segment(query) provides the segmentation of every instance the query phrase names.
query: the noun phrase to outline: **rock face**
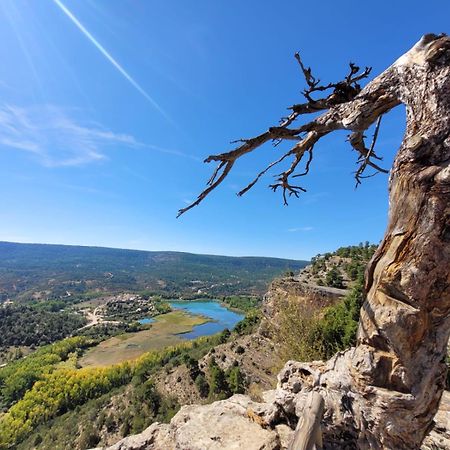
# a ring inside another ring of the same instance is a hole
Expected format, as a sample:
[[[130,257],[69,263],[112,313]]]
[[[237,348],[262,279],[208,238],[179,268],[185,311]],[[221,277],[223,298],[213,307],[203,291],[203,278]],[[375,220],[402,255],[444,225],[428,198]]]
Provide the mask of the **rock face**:
[[[316,362],[308,365],[290,361],[285,366],[278,376],[277,389],[263,393],[264,402],[258,403],[243,395],[236,395],[226,400],[216,402],[209,405],[194,405],[184,406],[176,415],[169,424],[154,423],[141,434],[128,437],[108,448],[108,450],[189,450],[221,449],[264,450],[286,450],[292,440],[297,419],[302,413],[308,391],[304,387],[327,383],[326,375],[333,373],[329,363]],[[333,422],[341,423],[347,419],[351,420],[351,398],[343,396],[339,391],[329,391],[329,396],[325,400],[332,405],[340,395],[342,407],[337,418],[335,408],[326,409],[322,423],[325,449],[355,449],[346,432],[335,433]],[[450,449],[450,392],[445,392],[441,402],[441,407],[435,418],[435,422],[421,449],[425,450]]]
[[[280,278],[273,281],[270,286],[264,298],[263,307],[263,312],[266,318],[275,323],[279,311],[280,305],[283,305],[283,302],[291,300],[303,304],[306,308],[314,310],[323,308],[334,304],[346,294],[347,290],[309,284],[294,277]]]
[[[440,404],[439,409],[434,418],[434,422],[430,432],[425,438],[421,448],[423,450],[450,449],[450,392],[446,391],[443,395]]]
[[[292,432],[287,426],[281,426],[267,429],[263,419],[256,412],[260,405],[251,401],[247,396],[235,395],[229,399],[202,406],[184,406],[168,425],[155,423],[139,435],[128,437],[109,448],[109,450],[136,450],[153,449],[164,450],[187,449],[191,450],[220,449],[272,450],[281,449]]]

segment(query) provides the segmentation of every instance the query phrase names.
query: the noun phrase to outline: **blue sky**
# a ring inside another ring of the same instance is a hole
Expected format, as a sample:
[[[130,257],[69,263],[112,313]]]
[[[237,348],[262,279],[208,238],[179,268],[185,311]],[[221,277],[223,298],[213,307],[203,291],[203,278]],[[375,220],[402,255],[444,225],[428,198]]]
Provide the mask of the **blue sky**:
[[[300,102],[303,80],[292,54],[299,49],[304,60],[324,82],[338,80],[346,73],[348,61],[373,66],[373,75],[378,74],[427,32],[448,32],[449,1],[435,1],[432,9],[418,1],[379,1],[374,4],[355,1],[286,2],[260,1],[165,0],[0,0],[0,184],[0,240],[107,246],[153,250],[171,250],[233,255],[265,255],[301,259],[345,245],[367,240],[378,243],[386,227],[387,201],[387,176],[381,175],[369,179],[355,192],[353,174],[356,156],[345,141],[345,132],[326,138],[317,147],[309,176],[302,181],[308,192],[285,208],[279,195],[266,188],[272,180],[270,175],[241,199],[234,194],[283,149],[266,146],[241,161],[220,188],[196,208],[176,220],[176,211],[198,195],[213,168],[200,162],[209,154],[228,150],[232,139],[252,136],[277,123],[289,105]],[[404,127],[404,111],[400,107],[384,118],[377,149],[389,167],[401,139]]]

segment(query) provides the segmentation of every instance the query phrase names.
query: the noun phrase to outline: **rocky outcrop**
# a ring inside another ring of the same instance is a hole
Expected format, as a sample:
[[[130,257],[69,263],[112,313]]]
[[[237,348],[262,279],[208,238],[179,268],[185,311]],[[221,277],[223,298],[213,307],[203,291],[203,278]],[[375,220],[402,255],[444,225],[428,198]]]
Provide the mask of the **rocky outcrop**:
[[[254,402],[246,395],[236,395],[226,400],[215,402],[209,405],[191,405],[182,407],[169,424],[154,423],[141,434],[128,437],[111,446],[107,450],[202,450],[207,449],[280,450],[287,449],[293,437],[297,419],[302,413],[308,393],[306,387],[326,383],[326,373],[331,374],[329,363],[316,362],[308,365],[290,361],[285,366],[278,376],[277,389],[263,393],[264,402]],[[341,423],[351,416],[351,393],[344,395],[338,391],[328,390],[328,396],[324,401],[334,403],[339,395],[341,402],[340,417],[336,417],[336,409],[326,409],[322,422],[325,449],[348,449],[353,448],[348,435],[341,430],[337,435],[332,423]],[[441,406],[430,432],[423,443],[422,450],[432,450],[450,448],[450,392],[445,392],[441,402]]]
[[[272,389],[276,383],[276,375],[282,366],[284,361],[280,354],[280,348],[273,338],[272,333],[277,325],[278,315],[288,300],[303,305],[309,310],[319,310],[334,304],[342,298],[347,292],[346,290],[312,285],[299,280],[295,277],[276,278],[271,284],[264,298],[262,307],[265,320],[264,319],[258,331],[250,335],[240,336],[230,342],[217,346],[213,349],[199,361],[199,366],[202,371],[208,372],[209,361],[213,357],[218,366],[225,371],[233,366],[238,366],[245,378],[247,387],[252,392],[251,397],[255,400],[255,392],[260,393],[265,390]],[[178,392],[180,382],[174,383],[173,375],[169,374],[162,392],[173,389]],[[180,404],[193,403],[192,401],[185,402],[180,397]]]
[[[255,411],[259,411],[261,405],[251,401],[246,395],[235,395],[229,399],[202,406],[184,406],[172,420],[169,424],[153,424],[139,435],[128,437],[109,448],[109,450],[136,450],[153,449],[164,450],[187,449],[191,450],[218,449],[273,450],[285,448],[292,432],[285,424],[270,428],[266,425],[264,421]]]
[[[295,277],[278,278],[272,282],[264,298],[263,307],[263,312],[266,318],[276,322],[277,315],[284,302],[289,301],[294,301],[302,304],[308,309],[312,310],[321,309],[334,304],[345,295],[348,291],[344,289],[339,289],[315,285],[301,281]]]
[[[445,390],[440,403],[439,409],[434,418],[434,421],[430,432],[425,438],[421,448],[423,450],[450,449],[450,392]]]

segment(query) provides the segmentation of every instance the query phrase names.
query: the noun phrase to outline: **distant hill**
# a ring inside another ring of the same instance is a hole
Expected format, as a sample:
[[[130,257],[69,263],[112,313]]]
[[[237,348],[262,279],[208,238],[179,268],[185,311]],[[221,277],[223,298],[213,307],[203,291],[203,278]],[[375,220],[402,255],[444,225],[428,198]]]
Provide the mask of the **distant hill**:
[[[12,299],[53,298],[93,295],[99,292],[140,291],[146,290],[167,295],[180,294],[185,296],[247,294],[262,294],[272,279],[288,270],[296,271],[304,267],[308,262],[302,261],[263,257],[235,257],[159,251],[154,252],[96,247],[0,242],[0,300]]]

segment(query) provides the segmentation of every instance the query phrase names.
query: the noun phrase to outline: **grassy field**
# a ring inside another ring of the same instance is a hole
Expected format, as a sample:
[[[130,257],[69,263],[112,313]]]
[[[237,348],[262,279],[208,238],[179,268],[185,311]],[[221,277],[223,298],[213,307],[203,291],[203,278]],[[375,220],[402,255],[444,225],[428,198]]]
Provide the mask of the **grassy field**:
[[[79,364],[84,367],[88,366],[93,367],[109,366],[127,360],[131,360],[135,359],[147,351],[161,349],[167,346],[174,345],[182,341],[181,337],[177,336],[177,334],[191,331],[194,326],[199,325],[208,321],[208,319],[203,317],[190,315],[182,311],[177,310],[166,314],[155,317],[155,322],[152,323],[149,329],[134,333],[128,333],[113,337],[102,342],[95,347],[87,351],[85,355],[79,360]]]

